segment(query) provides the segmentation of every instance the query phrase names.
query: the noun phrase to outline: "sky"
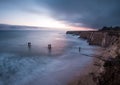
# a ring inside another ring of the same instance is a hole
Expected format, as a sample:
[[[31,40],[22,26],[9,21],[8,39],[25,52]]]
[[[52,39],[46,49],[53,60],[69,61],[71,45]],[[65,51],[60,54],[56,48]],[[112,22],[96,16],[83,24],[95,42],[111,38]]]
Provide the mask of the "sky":
[[[34,26],[45,27],[63,29],[71,29],[75,30],[76,29],[81,30],[85,30],[98,29],[103,27],[104,26],[120,26],[120,8],[119,3],[120,5],[120,0],[0,0],[0,23],[4,24],[21,25]]]

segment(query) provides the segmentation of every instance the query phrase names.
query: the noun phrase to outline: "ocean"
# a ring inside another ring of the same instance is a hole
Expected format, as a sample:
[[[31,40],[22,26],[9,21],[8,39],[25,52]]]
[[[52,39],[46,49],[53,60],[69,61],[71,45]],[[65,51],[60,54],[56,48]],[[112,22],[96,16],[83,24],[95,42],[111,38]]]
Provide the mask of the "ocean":
[[[12,31],[0,31],[0,85],[66,85],[70,79],[72,79],[76,73],[82,70],[85,66],[86,65],[91,62],[93,58],[92,57],[88,57],[82,54],[90,55],[94,55],[96,51],[97,47],[95,46],[88,46],[90,45],[86,42],[87,41],[82,39],[78,39],[78,36],[68,35],[63,31],[35,30],[16,30]],[[48,44],[51,44],[52,48],[48,50]],[[31,42],[31,47],[28,47],[28,42]],[[81,48],[79,52],[79,47]]]

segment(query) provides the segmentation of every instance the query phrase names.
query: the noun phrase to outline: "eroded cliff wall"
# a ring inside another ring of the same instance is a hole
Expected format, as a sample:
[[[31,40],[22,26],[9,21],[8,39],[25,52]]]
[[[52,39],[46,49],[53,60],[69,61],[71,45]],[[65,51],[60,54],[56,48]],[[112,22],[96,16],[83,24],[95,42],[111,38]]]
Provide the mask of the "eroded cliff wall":
[[[110,32],[104,31],[106,32],[100,31],[68,31],[67,34],[71,34],[80,35],[80,38],[87,39],[87,41],[88,41],[90,45],[98,45],[103,47],[107,47],[112,44],[116,41],[117,41],[120,35],[120,32]]]
[[[97,69],[97,71],[93,71],[92,74],[94,83],[95,81],[96,83],[96,85],[120,85],[120,58],[120,32],[111,31],[113,32],[107,31],[83,31],[78,33],[72,32],[73,35],[74,33],[81,36],[79,37],[82,38],[87,39],[88,43],[94,45],[98,45],[106,48],[100,53],[101,54],[95,57],[97,57],[95,62],[94,63],[94,64]],[[69,34],[72,34],[68,32],[66,32]],[[80,85],[82,84],[78,84],[76,85]],[[87,84],[90,85],[92,84]]]

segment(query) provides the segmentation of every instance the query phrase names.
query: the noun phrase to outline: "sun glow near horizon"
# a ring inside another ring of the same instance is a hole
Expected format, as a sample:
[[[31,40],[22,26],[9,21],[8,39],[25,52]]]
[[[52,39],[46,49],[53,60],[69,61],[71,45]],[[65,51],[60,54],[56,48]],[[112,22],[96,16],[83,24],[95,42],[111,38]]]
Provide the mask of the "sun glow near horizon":
[[[70,24],[63,22],[65,21],[60,21],[53,18],[49,16],[43,15],[38,15],[40,16],[36,15],[38,16],[34,15],[23,14],[21,14],[25,16],[21,16],[17,17],[19,16],[14,16],[14,18],[10,17],[9,16],[9,21],[4,21],[4,19],[2,23],[4,23],[14,25],[20,25],[33,26],[42,27],[51,29],[60,30],[90,30],[92,29],[82,27],[78,27],[69,25]]]
[[[16,17],[12,18],[12,21],[10,17],[9,21],[7,20],[3,20],[1,23],[9,24],[14,25],[20,25],[31,26],[44,27],[51,28],[66,29],[68,28],[68,25],[61,21],[56,20],[48,16],[37,16],[39,17],[35,16],[27,16],[23,17],[25,16],[21,16],[17,18]]]

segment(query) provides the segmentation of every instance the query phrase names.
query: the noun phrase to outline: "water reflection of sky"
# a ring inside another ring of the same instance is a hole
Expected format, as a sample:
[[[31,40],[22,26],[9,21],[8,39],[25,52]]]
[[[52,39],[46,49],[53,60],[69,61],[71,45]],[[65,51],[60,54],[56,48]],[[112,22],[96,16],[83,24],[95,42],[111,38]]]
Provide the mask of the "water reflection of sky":
[[[3,40],[1,37],[0,48],[2,48],[0,51],[0,77],[0,85],[47,85],[66,85],[67,81],[74,76],[75,73],[80,71],[86,64],[91,62],[92,60],[92,58],[91,57],[87,57],[84,55],[81,54],[93,55],[95,51],[98,48],[91,46],[89,46],[87,42],[79,39],[75,36],[67,35],[63,33],[53,32],[33,32],[29,31],[29,32],[13,32],[9,34],[9,31],[8,33],[4,33],[4,35],[7,35]],[[52,48],[50,53],[47,47],[48,43],[52,43]],[[28,48],[27,43],[29,40],[32,44],[31,48]],[[78,47],[81,47],[81,51],[79,53]],[[8,36],[8,35],[12,35],[8,37],[10,38],[7,38]],[[52,79],[51,77],[52,75]]]
[[[48,44],[51,44],[52,46],[52,54],[58,54],[62,53],[65,49],[67,45],[67,43],[66,45],[67,41],[65,35],[66,34],[61,34],[58,32],[50,32],[32,31],[34,32],[30,31],[19,31],[21,32],[17,31],[16,32],[12,31],[14,32],[3,32],[5,33],[1,35],[3,36],[4,37],[1,37],[0,47],[4,49],[1,49],[0,52],[9,52],[23,54],[27,54],[29,50],[30,51],[31,51],[32,54],[46,55],[48,52],[48,47],[47,49]],[[28,48],[27,47],[27,42],[31,42],[32,45],[30,49]],[[7,36],[5,37],[3,35]]]

